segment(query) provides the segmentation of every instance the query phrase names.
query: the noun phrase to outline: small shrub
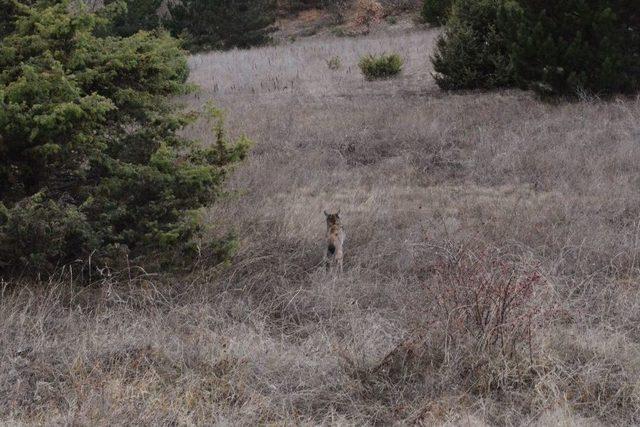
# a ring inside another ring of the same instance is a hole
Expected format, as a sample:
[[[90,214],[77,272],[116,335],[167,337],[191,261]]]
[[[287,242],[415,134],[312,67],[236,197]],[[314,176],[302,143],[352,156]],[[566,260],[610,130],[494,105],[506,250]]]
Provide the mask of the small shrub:
[[[424,21],[433,25],[443,25],[447,20],[449,16],[453,1],[454,0],[424,0],[421,12],[421,15]]]
[[[333,27],[331,30],[331,32],[334,36],[339,37],[348,37],[350,34],[342,27]]]
[[[421,347],[414,346],[413,354],[421,354],[421,360],[413,362],[416,367],[423,370],[436,368],[439,374],[449,378],[453,383],[462,383],[472,393],[483,396],[530,389],[543,368],[539,349],[544,338],[540,333],[550,321],[546,282],[536,268],[510,258],[503,252],[492,248],[451,247],[433,266],[433,275],[425,284],[425,295],[430,303],[429,312],[424,314],[431,319],[422,332],[413,338]]]
[[[501,355],[511,358],[519,354],[532,355],[534,328],[543,313],[541,295],[544,283],[542,277],[536,270],[505,259],[499,251],[488,248],[478,251],[462,250],[455,252],[454,256],[443,257],[436,264],[435,269],[434,282],[430,284],[430,293],[435,301],[436,317],[441,319],[449,344],[454,347],[470,344],[479,352],[497,351]]]
[[[379,56],[367,55],[361,58],[359,62],[359,66],[363,74],[367,80],[384,79],[393,77],[399,74],[402,70],[404,63],[403,59],[397,54],[383,54]]]
[[[329,69],[335,71],[339,70],[342,66],[342,62],[340,57],[338,56],[334,56],[326,61]]]
[[[443,255],[430,265],[431,274],[424,284],[424,302],[420,305],[425,307],[413,330],[374,365],[365,365],[344,354],[345,367],[366,386],[391,395],[397,392],[398,386],[413,381],[421,382],[428,378],[436,378],[444,383],[461,384],[470,392],[482,396],[495,396],[530,389],[541,372],[547,369],[539,348],[546,338],[538,333],[549,322],[550,312],[547,308],[547,285],[537,269],[507,257],[501,251],[491,248],[448,245],[442,249]]]
[[[386,18],[386,22],[390,25],[395,25],[398,23],[398,19],[397,17],[392,15],[393,16],[389,16]]]

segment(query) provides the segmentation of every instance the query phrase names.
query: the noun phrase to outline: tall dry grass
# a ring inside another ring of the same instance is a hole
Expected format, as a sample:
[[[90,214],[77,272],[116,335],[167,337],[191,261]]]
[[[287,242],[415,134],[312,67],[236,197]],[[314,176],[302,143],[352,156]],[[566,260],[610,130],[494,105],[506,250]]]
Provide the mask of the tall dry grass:
[[[450,425],[587,425],[640,423],[640,193],[640,99],[624,99],[548,105],[521,91],[449,94],[438,91],[430,76],[429,56],[437,33],[428,31],[363,38],[313,40],[277,47],[201,55],[191,58],[192,80],[203,89],[182,101],[196,107],[211,99],[227,110],[232,133],[245,132],[257,142],[250,159],[237,170],[229,186],[238,193],[204,214],[216,234],[235,229],[241,246],[232,264],[179,277],[152,276],[133,269],[90,289],[77,288],[66,279],[54,279],[49,286],[5,284],[0,303],[0,419],[7,424],[389,424],[393,422]],[[347,235],[344,274],[335,277],[322,268],[323,210],[341,207]],[[355,67],[361,54],[385,52],[399,52],[406,60],[405,72],[395,80],[366,83]],[[207,123],[197,123],[188,130],[191,135],[208,139]],[[330,70],[325,61],[339,55],[343,68]]]

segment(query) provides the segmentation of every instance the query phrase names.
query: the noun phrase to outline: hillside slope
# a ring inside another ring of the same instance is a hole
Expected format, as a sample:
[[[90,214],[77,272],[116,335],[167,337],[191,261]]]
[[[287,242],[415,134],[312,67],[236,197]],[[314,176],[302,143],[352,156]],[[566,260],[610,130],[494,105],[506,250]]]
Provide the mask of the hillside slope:
[[[202,90],[180,101],[195,107],[212,100],[227,110],[232,133],[246,133],[257,142],[249,160],[236,171],[230,186],[237,194],[205,215],[217,234],[234,229],[240,240],[234,264],[175,278],[150,276],[135,269],[106,281],[97,293],[54,282],[50,290],[28,287],[0,299],[0,401],[1,423],[155,424],[364,424],[417,423],[426,425],[627,424],[640,423],[640,310],[639,267],[640,99],[548,105],[520,91],[451,94],[441,92],[433,82],[429,58],[437,31],[376,33],[362,38],[319,38],[275,47],[192,56],[192,79]],[[347,235],[344,274],[334,275],[323,268],[324,209],[341,209]],[[365,83],[356,66],[360,55],[385,51],[400,53],[406,60],[405,72],[398,79]],[[502,298],[494,286],[517,282],[508,319],[497,328],[477,328],[483,322],[457,315],[471,306],[481,309]],[[513,354],[499,351],[493,336],[514,338]],[[201,122],[188,129],[192,136],[208,138],[210,124]],[[342,68],[330,71],[326,60],[339,56]]]

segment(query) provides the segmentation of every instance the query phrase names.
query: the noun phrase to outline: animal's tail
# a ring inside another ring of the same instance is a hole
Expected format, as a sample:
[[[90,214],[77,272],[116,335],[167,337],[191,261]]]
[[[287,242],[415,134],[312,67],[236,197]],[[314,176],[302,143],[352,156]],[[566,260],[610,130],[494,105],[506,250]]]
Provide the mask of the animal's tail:
[[[328,250],[327,248],[328,254],[335,255],[336,248],[334,244],[333,243],[329,243],[328,246]]]

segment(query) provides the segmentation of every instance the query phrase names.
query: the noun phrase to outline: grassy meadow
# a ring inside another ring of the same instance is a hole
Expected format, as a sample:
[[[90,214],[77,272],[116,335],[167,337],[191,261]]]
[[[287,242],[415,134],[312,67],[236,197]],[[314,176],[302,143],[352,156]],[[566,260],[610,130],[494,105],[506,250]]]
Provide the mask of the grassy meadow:
[[[270,424],[285,425],[349,424],[490,425],[628,425],[640,421],[640,98],[549,104],[524,91],[445,93],[434,83],[430,59],[438,30],[410,30],[347,38],[324,36],[271,47],[202,54],[190,57],[191,81],[201,89],[177,101],[195,109],[211,101],[226,111],[229,131],[235,136],[244,133],[256,142],[249,159],[236,169],[228,186],[232,195],[202,215],[214,234],[237,233],[238,251],[230,264],[216,267],[197,266],[191,274],[159,276],[134,268],[105,279],[98,289],[73,286],[67,275],[51,279],[51,286],[4,286],[0,300],[0,423],[7,425],[37,424],[112,425]],[[344,273],[326,272],[322,264],[325,226],[323,211],[341,209],[346,235]],[[401,76],[388,80],[365,82],[357,66],[361,55],[398,52],[406,62]],[[212,141],[209,123],[201,121],[188,128],[188,135]]]

